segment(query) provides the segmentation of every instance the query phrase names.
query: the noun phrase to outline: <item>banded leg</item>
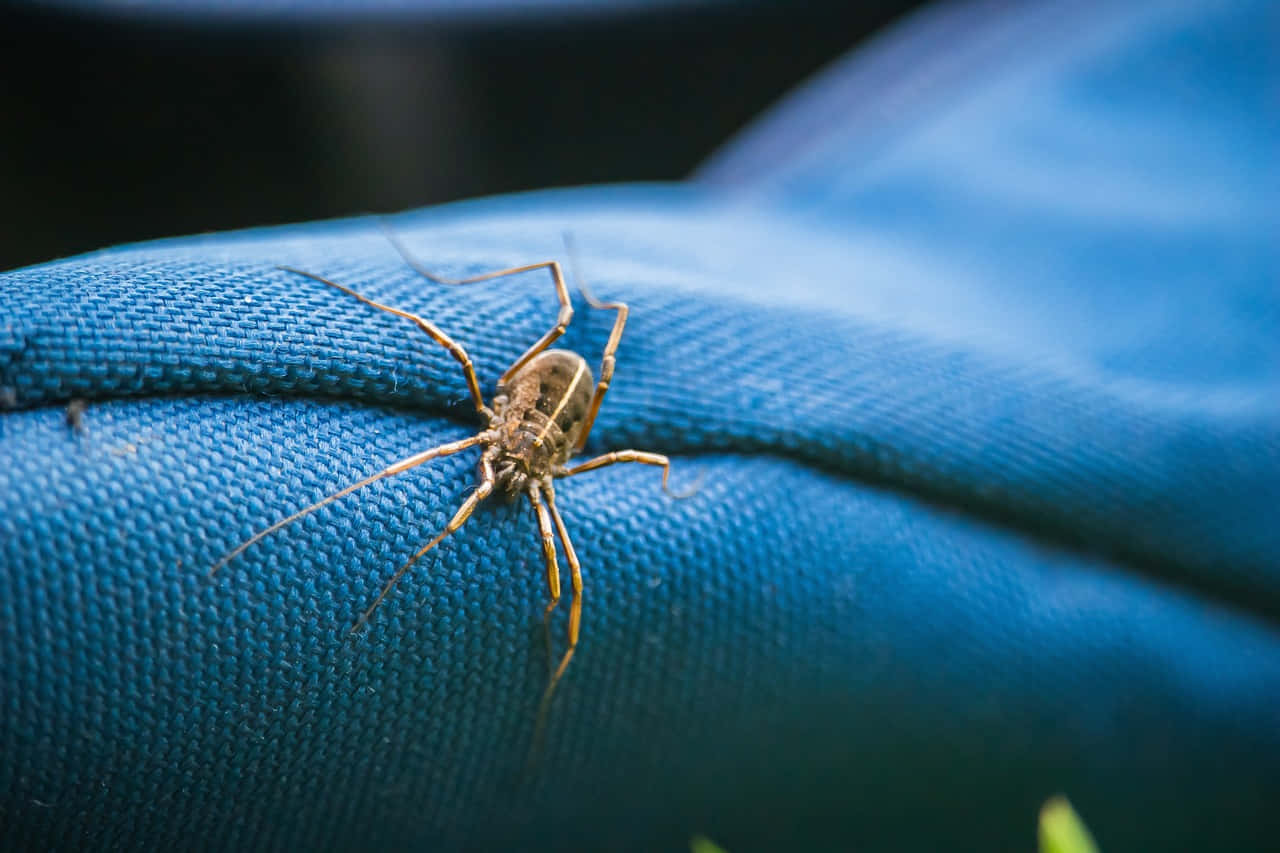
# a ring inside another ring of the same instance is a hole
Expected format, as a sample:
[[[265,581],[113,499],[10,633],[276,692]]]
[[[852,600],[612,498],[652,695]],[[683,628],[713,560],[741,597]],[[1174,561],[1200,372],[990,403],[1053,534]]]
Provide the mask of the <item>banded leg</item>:
[[[355,491],[386,477],[401,473],[436,458],[453,454],[492,439],[494,435],[486,430],[472,437],[441,445],[403,459],[377,473],[344,488],[301,510],[271,525],[243,542],[216,562],[209,571],[210,576],[248,548],[273,532]]]
[[[489,496],[494,488],[495,480],[491,454],[487,452],[481,459],[481,481],[476,491],[471,494],[456,512],[444,529],[411,557],[390,579],[374,601],[360,617],[352,628],[351,633],[359,631],[396,584],[415,562],[433,548],[447,536],[457,531],[469,518],[477,505]]]
[[[375,308],[409,320],[416,325],[437,343],[445,348],[461,365],[476,410],[487,418],[490,412],[484,401],[472,361],[464,348],[431,322],[422,317],[391,306],[379,303],[345,286],[318,275],[288,266],[278,266],[279,269],[301,275],[332,287],[354,297],[360,301]]]
[[[551,531],[547,518],[548,513],[563,547],[570,566],[572,583],[572,597],[570,607],[567,648],[559,664],[551,674],[539,704],[534,736],[528,763],[530,767],[540,745],[553,695],[573,656],[579,639],[581,619],[583,585],[579,561],[564,523],[555,503],[554,487],[547,483],[546,490],[546,509],[542,507],[541,502],[534,498],[545,548]],[[554,564],[554,549],[551,545],[551,561],[548,565],[548,573],[556,572],[553,597],[544,614],[544,630],[548,629],[547,622],[559,598],[559,585],[558,572]],[[548,630],[548,661],[552,660]]]
[[[670,469],[670,460],[665,455],[635,450],[624,450],[607,453],[566,469],[559,473],[560,477],[572,476],[618,463],[626,463],[633,462],[662,467],[662,488],[672,498],[687,498],[697,491],[699,483],[684,492],[676,493],[671,491],[668,484]]]
[[[570,234],[566,232],[563,236],[566,249],[579,291],[590,306],[596,309],[617,311],[614,323],[603,353],[598,382],[591,399],[581,432],[574,448],[574,452],[580,452],[585,445],[605,395],[609,387],[615,368],[615,356],[629,312],[628,305],[620,302],[604,302],[597,300],[589,290],[581,273],[581,266],[578,262],[575,245]]]
[[[553,260],[510,268],[459,279],[450,279],[434,274],[417,260],[393,231],[384,223],[380,222],[380,226],[390,242],[408,266],[421,275],[434,282],[447,285],[460,285],[474,283],[545,268],[549,270],[555,287],[559,306],[556,323],[503,373],[497,382],[500,387],[505,386],[511,377],[531,359],[546,349],[563,334],[571,321],[574,313],[560,264]]]
[[[608,340],[603,353],[599,378],[578,440],[574,448],[575,452],[580,451],[584,446],[610,384],[615,368],[615,356],[629,312],[628,305],[620,302],[598,302],[582,284],[580,291],[592,308],[616,310],[617,314]]]
[[[556,505],[554,488],[548,485],[546,492],[547,503],[557,534],[564,549],[571,573],[572,597],[570,606],[567,649],[549,684],[548,689],[553,691],[556,684],[563,675],[572,657],[578,643],[581,619],[583,586],[580,563],[565,525]]]
[[[544,610],[543,624],[549,671],[551,666],[552,646],[550,636],[550,619],[559,602],[561,594],[561,586],[552,524],[548,512],[541,499],[541,487],[532,483],[527,493],[539,526],[549,595],[549,600]]]

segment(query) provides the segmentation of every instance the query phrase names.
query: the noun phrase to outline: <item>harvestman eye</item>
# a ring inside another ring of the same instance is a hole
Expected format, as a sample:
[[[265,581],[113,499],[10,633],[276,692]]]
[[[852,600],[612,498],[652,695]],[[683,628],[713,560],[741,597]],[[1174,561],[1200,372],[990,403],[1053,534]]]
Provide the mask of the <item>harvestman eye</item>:
[[[480,481],[476,490],[463,502],[441,532],[424,545],[394,573],[351,630],[358,632],[411,566],[466,522],[476,507],[496,490],[512,498],[524,495],[533,509],[539,528],[549,596],[543,619],[546,630],[562,595],[556,542],[557,538],[569,565],[572,588],[566,649],[550,676],[539,707],[539,730],[553,694],[577,648],[581,625],[583,584],[580,563],[556,503],[554,481],[625,461],[662,467],[662,488],[674,498],[686,497],[695,490],[675,495],[669,488],[670,461],[665,455],[635,450],[613,451],[571,466],[567,462],[584,446],[613,376],[616,353],[628,315],[628,306],[620,302],[599,302],[582,286],[581,294],[593,308],[617,312],[601,361],[599,381],[595,381],[585,359],[573,351],[548,348],[565,333],[574,312],[559,262],[547,261],[455,280],[437,276],[420,264],[392,231],[383,226],[385,235],[406,263],[425,278],[442,285],[464,285],[542,269],[550,272],[559,304],[556,323],[501,375],[490,405],[484,401],[472,361],[461,345],[424,317],[374,301],[345,286],[315,274],[286,266],[278,268],[332,287],[371,307],[410,321],[459,361],[475,408],[485,427],[469,438],[440,445],[409,456],[282,519],[239,544],[211,567],[210,575],[268,535],[357,490],[435,459],[475,447],[481,448]]]

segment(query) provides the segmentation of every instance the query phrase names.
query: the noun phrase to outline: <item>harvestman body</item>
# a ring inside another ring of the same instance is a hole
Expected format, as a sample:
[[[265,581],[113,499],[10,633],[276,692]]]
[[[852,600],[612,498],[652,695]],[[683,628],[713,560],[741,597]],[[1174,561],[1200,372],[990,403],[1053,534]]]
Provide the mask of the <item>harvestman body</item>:
[[[386,477],[405,472],[428,461],[476,446],[483,447],[478,488],[463,503],[442,531],[415,553],[391,578],[351,630],[359,630],[399,580],[415,562],[465,523],[479,504],[497,490],[513,498],[525,494],[533,508],[539,526],[550,598],[543,615],[547,625],[562,595],[555,540],[558,536],[570,569],[572,586],[567,648],[550,677],[541,705],[544,712],[575,651],[580,633],[583,586],[579,561],[555,501],[554,480],[621,462],[635,462],[662,467],[662,486],[669,495],[670,460],[664,455],[633,450],[610,452],[570,467],[567,461],[584,446],[614,372],[615,355],[629,311],[625,303],[599,303],[583,288],[582,293],[592,307],[618,312],[602,357],[599,382],[595,382],[586,361],[576,352],[548,349],[564,333],[574,313],[559,262],[548,261],[455,280],[436,276],[416,261],[393,233],[383,228],[389,240],[408,265],[424,277],[444,285],[463,285],[545,268],[550,272],[560,306],[556,323],[500,376],[491,406],[485,404],[471,359],[462,347],[427,319],[374,301],[346,287],[312,273],[289,267],[279,267],[342,291],[368,305],[411,321],[460,362],[474,406],[487,425],[476,435],[417,453],[334,493],[253,535],[219,560],[210,571],[210,575],[262,538],[342,497]]]

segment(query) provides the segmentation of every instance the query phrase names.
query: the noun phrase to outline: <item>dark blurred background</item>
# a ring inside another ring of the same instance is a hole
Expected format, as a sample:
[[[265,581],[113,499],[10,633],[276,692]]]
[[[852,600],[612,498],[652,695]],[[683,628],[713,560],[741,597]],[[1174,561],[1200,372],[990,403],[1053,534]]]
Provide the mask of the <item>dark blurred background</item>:
[[[472,196],[558,185],[681,178],[761,111],[821,66],[921,3],[676,3],[541,15],[530,10],[499,17],[457,10],[359,21],[337,17],[300,23],[279,18],[176,18],[136,13],[86,14],[56,8],[4,7],[0,41],[0,191],[5,213],[0,229],[0,270],[124,242],[173,235],[406,208]]]

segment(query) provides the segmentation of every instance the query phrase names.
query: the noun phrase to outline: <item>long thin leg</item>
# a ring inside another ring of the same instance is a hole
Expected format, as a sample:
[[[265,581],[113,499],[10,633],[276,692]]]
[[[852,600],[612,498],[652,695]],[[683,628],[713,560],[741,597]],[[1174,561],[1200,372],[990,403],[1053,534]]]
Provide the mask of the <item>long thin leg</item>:
[[[487,417],[490,411],[484,402],[472,361],[464,348],[428,320],[417,315],[374,301],[350,288],[315,274],[288,266],[278,266],[279,269],[307,277],[336,289],[354,297],[360,301],[375,308],[409,320],[447,350],[461,364],[476,410]]]
[[[501,375],[498,382],[499,386],[505,386],[512,376],[532,358],[549,347],[553,342],[563,335],[573,316],[573,309],[560,264],[554,260],[504,269],[460,279],[449,279],[431,272],[414,257],[394,232],[385,223],[379,222],[385,235],[408,266],[423,276],[434,282],[447,285],[463,285],[545,268],[549,270],[556,290],[559,307],[556,323]]]
[[[628,305],[620,302],[599,302],[583,287],[581,291],[584,297],[593,308],[617,310],[617,313],[611,333],[605,347],[600,368],[600,376],[596,387],[575,448],[575,453],[584,447],[614,373],[615,365],[615,356],[629,312]]]
[[[223,566],[269,534],[355,491],[386,477],[404,472],[433,459],[455,453],[492,439],[492,433],[485,431],[468,438],[438,446],[403,459],[375,474],[342,489],[303,509],[275,523],[246,540],[216,562],[209,571],[210,577]]]
[[[559,664],[550,676],[539,705],[530,757],[531,762],[540,746],[553,695],[573,656],[579,639],[581,618],[583,585],[580,564],[563,520],[556,507],[554,489],[548,484],[545,491],[547,506],[551,521],[563,547],[570,566],[573,592],[570,607],[567,648]],[[545,544],[550,533],[550,526],[544,517],[547,513],[538,502],[534,502],[539,511],[539,521]],[[557,578],[553,602],[549,604],[544,617],[544,630],[553,607],[559,597],[559,583]],[[548,648],[548,658],[550,661],[550,648]]]
[[[596,299],[588,289],[580,270],[574,245],[570,235],[566,233],[564,237],[566,248],[573,268],[575,280],[584,299],[595,309],[618,311],[614,323],[603,353],[598,382],[593,394],[583,426],[574,448],[575,452],[581,451],[586,442],[611,381],[615,368],[615,354],[620,342],[629,312],[628,306],[621,302],[603,302]]]
[[[573,546],[566,527],[556,505],[554,488],[547,486],[546,491],[547,504],[558,536],[563,547],[570,567],[573,596],[570,605],[568,633],[568,647],[548,686],[548,690],[552,691],[566,670],[578,643],[581,619],[583,586],[580,563]]]
[[[531,485],[527,493],[539,525],[549,594],[549,600],[544,610],[543,627],[547,651],[548,667],[550,672],[552,650],[549,627],[552,614],[559,602],[561,594],[561,587],[551,519],[541,497],[541,487],[535,483]]]
[[[411,557],[390,579],[374,601],[359,618],[351,630],[352,634],[359,631],[396,584],[415,562],[433,548],[446,537],[459,529],[469,518],[477,505],[491,494],[495,480],[491,457],[486,453],[481,462],[481,481],[476,491],[471,494],[456,512],[443,531],[431,540]]]
[[[667,494],[674,498],[687,498],[697,491],[699,483],[695,483],[691,489],[678,493],[672,492],[668,485],[670,469],[670,461],[665,455],[635,450],[622,450],[604,454],[569,468],[558,474],[561,478],[571,476],[618,463],[632,462],[663,467],[662,486]]]

